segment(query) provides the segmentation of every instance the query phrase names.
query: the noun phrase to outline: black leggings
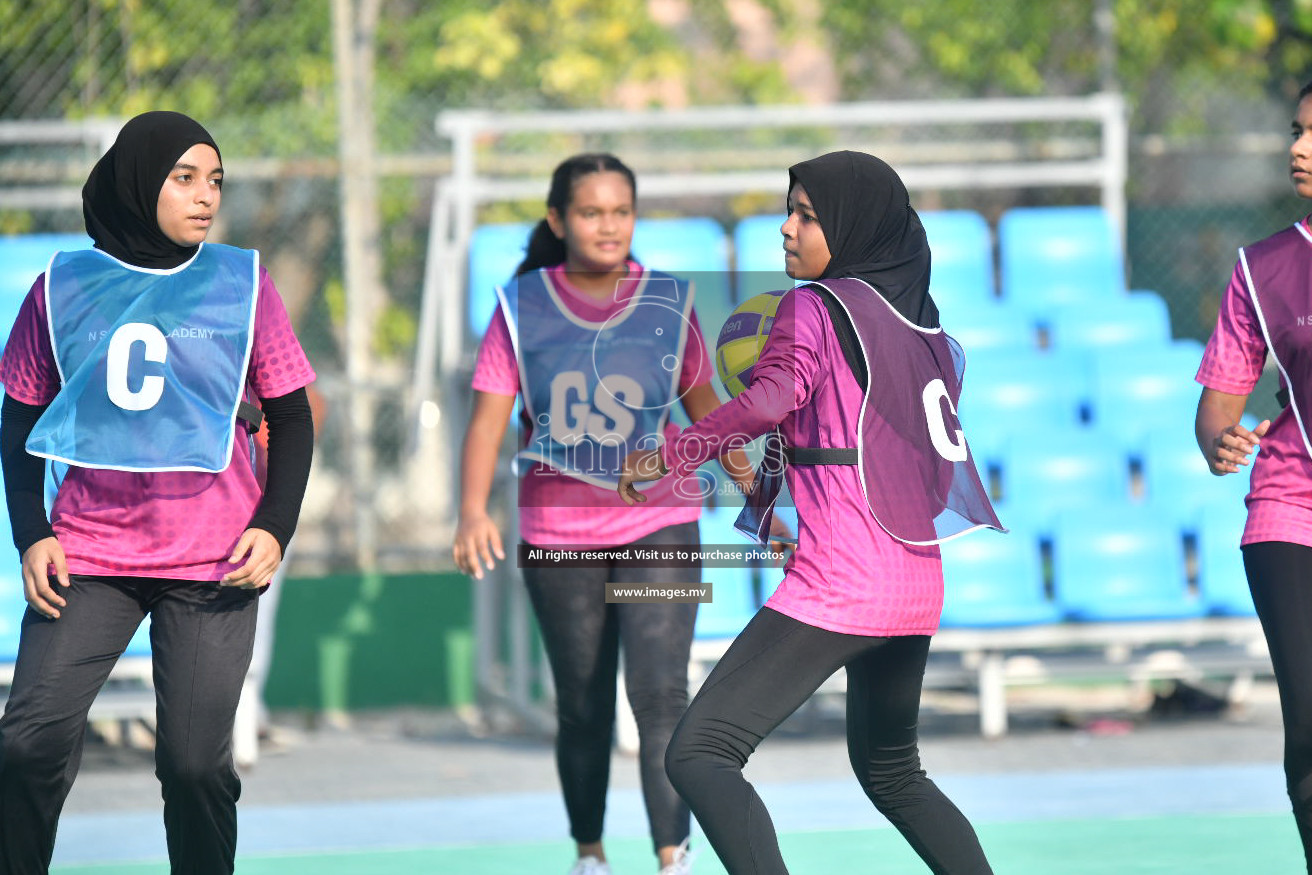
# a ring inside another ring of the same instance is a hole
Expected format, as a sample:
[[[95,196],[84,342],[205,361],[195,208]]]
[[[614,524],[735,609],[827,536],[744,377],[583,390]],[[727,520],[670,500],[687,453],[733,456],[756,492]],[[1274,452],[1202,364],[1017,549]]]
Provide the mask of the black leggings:
[[[599,568],[523,568],[523,574],[538,622],[555,683],[557,715],[556,761],[573,839],[580,843],[594,843],[602,837],[616,705],[616,680],[621,645],[627,694],[638,727],[641,782],[654,848],[679,845],[689,834],[690,812],[666,778],[663,762],[669,739],[688,702],[687,677],[697,604],[606,604],[605,583],[682,584],[699,581],[700,569],[603,567]],[[698,529],[695,522],[666,527],[633,543],[645,546],[698,545]]]
[[[225,875],[234,871],[240,782],[233,764],[231,742],[237,705],[251,655],[258,605],[257,592],[194,581],[73,575],[59,620],[47,619],[29,608],[24,615],[13,685],[0,722],[0,875],[36,875],[47,872],[54,848],[58,818],[79,767],[89,706],[147,613],[151,618],[150,636],[157,707],[156,772],[162,786],[167,846],[172,872],[193,875]]]
[[[779,875],[787,872],[768,811],[741,771],[758,744],[841,666],[848,670],[847,734],[850,763],[868,798],[897,828],[934,872],[973,875],[991,872],[972,826],[921,769],[917,743],[918,708],[929,644],[929,636],[873,637],[837,633],[813,627],[767,608],[760,610],[713,670],[677,728],[666,758],[666,768],[675,786],[689,804],[729,875]]]
[[[1244,563],[1255,606],[1267,640],[1280,696],[1285,741],[1284,762],[1287,786],[1309,873],[1312,873],[1312,548],[1284,542],[1263,542],[1243,546]]]

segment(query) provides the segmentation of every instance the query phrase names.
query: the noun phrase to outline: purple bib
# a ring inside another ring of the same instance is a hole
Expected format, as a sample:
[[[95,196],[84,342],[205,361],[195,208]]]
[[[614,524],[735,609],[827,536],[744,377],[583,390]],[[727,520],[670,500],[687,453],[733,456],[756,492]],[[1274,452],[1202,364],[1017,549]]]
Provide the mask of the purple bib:
[[[1239,250],[1240,261],[1263,335],[1290,396],[1290,408],[1299,427],[1305,449],[1312,457],[1312,447],[1305,424],[1304,412],[1312,409],[1312,233],[1300,222],[1287,229]]]
[[[867,505],[880,526],[896,539],[912,545],[934,544],[982,526],[1003,531],[976,469],[956,413],[964,367],[962,348],[941,329],[924,329],[904,319],[872,287],[857,279],[836,279],[811,284],[836,299],[851,320],[869,376],[859,420],[859,444],[855,453]],[[771,512],[782,478],[779,441],[769,441],[767,455],[739,525],[760,540],[768,536]]]

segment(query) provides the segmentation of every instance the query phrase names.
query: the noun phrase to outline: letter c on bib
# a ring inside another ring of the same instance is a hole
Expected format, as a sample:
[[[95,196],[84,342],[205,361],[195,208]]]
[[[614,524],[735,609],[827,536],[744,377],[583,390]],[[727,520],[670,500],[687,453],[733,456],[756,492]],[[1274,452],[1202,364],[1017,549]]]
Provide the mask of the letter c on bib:
[[[945,385],[942,379],[935,379],[926,385],[922,393],[922,399],[927,419],[930,437],[935,450],[945,459],[952,462],[965,462],[969,456],[963,433],[960,429],[955,429],[955,440],[949,437],[941,406],[940,399],[948,399],[949,408],[955,413]]]
[[[147,362],[163,363],[167,356],[167,340],[161,331],[151,323],[125,323],[116,330],[110,339],[106,363],[107,390],[110,401],[124,410],[135,411],[147,410],[156,405],[162,396],[165,382],[163,377],[155,375],[144,376],[140,390],[133,391],[129,386],[128,371],[131,347],[140,341],[145,347],[144,357]]]

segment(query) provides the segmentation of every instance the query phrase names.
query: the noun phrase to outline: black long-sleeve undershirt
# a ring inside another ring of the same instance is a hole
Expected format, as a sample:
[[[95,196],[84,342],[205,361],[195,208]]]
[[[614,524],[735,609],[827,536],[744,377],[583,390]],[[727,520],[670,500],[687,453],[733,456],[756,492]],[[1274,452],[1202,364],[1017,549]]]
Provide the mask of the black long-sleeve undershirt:
[[[310,404],[306,390],[301,388],[282,396],[261,399],[261,406],[268,425],[268,470],[264,493],[248,527],[269,531],[277,540],[284,555],[296,528],[312,462],[314,443],[314,427]]]
[[[264,494],[248,526],[263,529],[275,537],[284,553],[296,527],[312,461],[314,437],[313,422],[307,392],[302,388],[282,396],[260,400],[269,428],[268,473]],[[44,507],[45,460],[27,453],[25,445],[33,427],[48,405],[28,405],[6,394],[0,409],[0,468],[3,472],[5,496],[15,544],[21,556],[33,543],[54,535]]]
[[[21,402],[6,394],[0,407],[0,468],[3,472],[7,508],[15,544],[21,556],[31,545],[54,534],[44,508],[44,489],[45,459],[28,454],[24,446],[35,424],[49,405],[31,405]]]

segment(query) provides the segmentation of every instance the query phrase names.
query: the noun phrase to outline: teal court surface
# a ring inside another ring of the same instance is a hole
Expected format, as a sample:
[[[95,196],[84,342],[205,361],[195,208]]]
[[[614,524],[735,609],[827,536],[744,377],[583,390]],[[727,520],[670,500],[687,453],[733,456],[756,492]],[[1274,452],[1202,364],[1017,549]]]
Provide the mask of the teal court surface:
[[[922,747],[926,768],[975,824],[997,874],[1034,875],[1118,873],[1295,873],[1304,871],[1279,763],[1281,744],[1278,712],[1270,695],[1241,716],[1111,723],[1114,731],[1022,726],[1002,740],[984,741],[965,728],[925,730]],[[566,875],[572,856],[548,738],[477,739],[457,730],[434,728],[413,715],[375,715],[344,729],[301,730],[281,753],[267,753],[244,777],[238,872],[247,875],[355,875],[538,873]],[[838,726],[818,726],[768,739],[747,769],[777,823],[786,860],[794,875],[927,872],[903,840],[871,807],[846,771],[846,752]],[[62,822],[53,872],[115,875],[167,873],[158,798],[148,753],[90,750]],[[607,819],[607,849],[616,875],[655,872],[632,758],[615,755]],[[725,871],[694,830],[697,875],[714,875]]]

